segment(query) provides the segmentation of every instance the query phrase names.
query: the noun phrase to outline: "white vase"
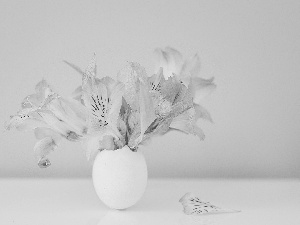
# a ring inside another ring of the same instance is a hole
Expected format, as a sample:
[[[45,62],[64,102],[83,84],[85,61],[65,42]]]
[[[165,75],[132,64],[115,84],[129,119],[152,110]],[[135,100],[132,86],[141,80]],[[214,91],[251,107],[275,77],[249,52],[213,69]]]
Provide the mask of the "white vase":
[[[96,193],[103,203],[104,203],[109,207],[115,209],[125,209],[135,204],[142,197],[147,185],[147,178],[148,178],[146,161],[141,151],[134,152],[130,150],[128,146],[124,146],[122,149],[114,150],[104,150],[98,153],[93,165],[93,182]]]

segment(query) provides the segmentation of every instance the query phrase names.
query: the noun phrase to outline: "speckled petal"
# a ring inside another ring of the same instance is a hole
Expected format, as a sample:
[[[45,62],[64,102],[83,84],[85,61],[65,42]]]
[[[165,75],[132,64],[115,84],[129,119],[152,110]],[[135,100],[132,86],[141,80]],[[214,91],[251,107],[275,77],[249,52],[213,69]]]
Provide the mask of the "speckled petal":
[[[92,118],[99,122],[99,126],[103,126],[107,125],[107,113],[109,109],[109,101],[107,93],[107,89],[104,84],[100,83],[96,86],[93,86],[90,82],[89,87],[84,88],[83,96],[83,100],[85,105],[89,110]]]
[[[182,205],[184,209],[184,213],[188,215],[198,215],[209,214],[224,213],[228,213],[239,212],[241,211],[228,209],[223,209],[214,205],[210,204],[212,203],[202,201],[196,196],[191,193],[186,193],[179,201]]]
[[[161,83],[162,83],[164,79],[163,72],[163,68],[160,68],[158,72],[159,73],[154,74],[150,77],[148,77],[148,82],[150,86],[150,92],[156,92],[160,93],[161,89]]]
[[[29,108],[26,108],[22,110],[16,115],[15,116],[11,116],[10,120],[5,123],[5,129],[7,130],[16,129],[20,131],[25,131],[34,129],[37,127],[47,127],[47,125],[43,120],[33,109]]]

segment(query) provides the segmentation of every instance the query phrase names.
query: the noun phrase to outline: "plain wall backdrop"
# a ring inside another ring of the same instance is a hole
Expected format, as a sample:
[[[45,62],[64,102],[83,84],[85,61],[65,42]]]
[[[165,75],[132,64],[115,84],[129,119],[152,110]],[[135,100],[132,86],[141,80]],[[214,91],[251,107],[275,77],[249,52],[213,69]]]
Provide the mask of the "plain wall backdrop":
[[[98,76],[114,75],[125,66],[127,61],[137,61],[145,67],[150,76],[153,71],[153,50],[157,47],[171,46],[179,50],[186,57],[198,52],[202,63],[201,77],[208,78],[214,76],[218,89],[202,102],[211,113],[215,124],[200,122],[207,139],[202,143],[195,137],[176,132],[171,132],[164,136],[153,139],[149,145],[142,148],[146,158],[150,177],[300,177],[300,28],[300,1],[248,1],[244,0],[228,1],[73,1],[0,1],[0,72],[1,76],[0,89],[1,125],[20,109],[20,103],[26,95],[33,93],[35,84],[44,77],[62,96],[68,96],[81,82],[81,77],[61,61],[65,59],[78,65],[84,69],[95,51],[97,55]],[[87,162],[80,145],[75,143],[65,142],[50,156],[52,166],[47,169],[38,168],[33,153],[33,147],[36,141],[33,132],[22,133],[17,131],[1,132],[0,169],[0,177],[80,177],[91,176],[92,163]]]

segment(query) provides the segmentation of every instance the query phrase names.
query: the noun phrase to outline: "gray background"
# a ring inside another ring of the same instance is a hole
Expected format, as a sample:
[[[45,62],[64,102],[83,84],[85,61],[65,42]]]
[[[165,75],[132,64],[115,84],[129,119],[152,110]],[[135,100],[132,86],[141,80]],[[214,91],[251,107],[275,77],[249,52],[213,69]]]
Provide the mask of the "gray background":
[[[148,163],[150,177],[300,177],[300,90],[300,1],[108,1],[6,1],[0,0],[0,41],[1,107],[0,116],[2,124],[20,108],[20,103],[25,96],[32,93],[37,82],[44,78],[62,95],[68,96],[81,82],[80,77],[62,62],[63,58],[84,68],[92,56],[96,52],[100,76],[109,75],[114,76],[129,61],[136,61],[145,66],[150,75],[153,70],[153,50],[157,47],[171,46],[181,51],[186,57],[198,52],[202,62],[202,76],[206,78],[214,76],[218,86],[216,92],[203,101],[203,105],[210,111],[215,124],[201,123],[207,138],[201,143],[196,137],[174,132],[152,140],[150,144],[142,149]],[[15,132],[1,132],[0,177],[76,177],[91,176],[91,164],[86,161],[83,152],[78,144],[64,142],[51,157],[52,167],[42,170],[37,167],[32,150],[36,141],[32,132],[23,133]]]

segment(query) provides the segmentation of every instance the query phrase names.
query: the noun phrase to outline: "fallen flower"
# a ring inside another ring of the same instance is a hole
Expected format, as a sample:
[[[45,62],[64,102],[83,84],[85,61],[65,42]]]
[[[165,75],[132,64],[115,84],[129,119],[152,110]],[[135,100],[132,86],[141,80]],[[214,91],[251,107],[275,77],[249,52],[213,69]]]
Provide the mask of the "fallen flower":
[[[202,201],[197,197],[191,193],[186,193],[179,201],[183,206],[184,210],[183,210],[185,214],[190,215],[201,215],[206,214],[225,213],[230,213],[239,212],[241,211],[228,209],[223,209],[212,204],[211,203]]]

